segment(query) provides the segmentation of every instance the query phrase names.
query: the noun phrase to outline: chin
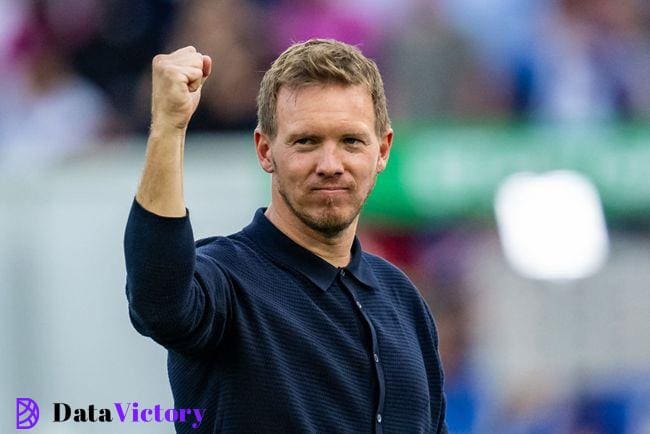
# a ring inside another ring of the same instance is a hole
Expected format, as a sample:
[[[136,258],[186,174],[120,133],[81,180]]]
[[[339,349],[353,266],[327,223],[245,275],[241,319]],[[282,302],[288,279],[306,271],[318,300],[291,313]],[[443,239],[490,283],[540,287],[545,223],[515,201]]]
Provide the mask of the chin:
[[[355,195],[325,197],[308,194],[297,196],[288,195],[284,189],[279,188],[278,193],[291,212],[295,216],[304,224],[308,227],[327,236],[333,236],[348,228],[355,220],[359,213],[363,202],[359,200]]]
[[[322,233],[329,235],[335,235],[348,228],[354,221],[358,213],[349,207],[333,207],[329,205],[313,207],[311,210],[294,210],[298,218],[309,227]]]

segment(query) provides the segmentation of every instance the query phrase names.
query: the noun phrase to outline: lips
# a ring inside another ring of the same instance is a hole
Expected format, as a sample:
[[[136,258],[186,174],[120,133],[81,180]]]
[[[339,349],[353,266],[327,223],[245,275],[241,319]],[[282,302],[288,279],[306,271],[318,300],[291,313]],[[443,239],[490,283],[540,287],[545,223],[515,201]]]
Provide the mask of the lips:
[[[349,185],[346,185],[343,184],[339,185],[314,185],[310,187],[311,190],[328,191],[332,191],[349,190],[351,189]]]
[[[312,190],[319,191],[341,191],[348,190],[348,188],[344,187],[321,187],[317,188],[313,188]]]
[[[344,187],[320,187],[316,188],[313,188],[312,191],[313,194],[329,196],[333,196],[344,195],[348,193],[349,189]]]

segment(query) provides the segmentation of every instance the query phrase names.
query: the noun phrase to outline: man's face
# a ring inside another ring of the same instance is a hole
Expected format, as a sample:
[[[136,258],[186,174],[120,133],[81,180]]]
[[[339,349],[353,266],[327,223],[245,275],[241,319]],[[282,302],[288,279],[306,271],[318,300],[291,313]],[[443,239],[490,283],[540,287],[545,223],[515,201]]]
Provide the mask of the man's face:
[[[378,173],[385,168],[392,141],[392,129],[379,138],[375,131],[375,117],[372,99],[365,86],[321,85],[311,85],[293,90],[284,87],[279,90],[277,104],[277,136],[265,146],[265,139],[261,133],[256,132],[256,140],[260,161],[265,169],[272,174],[274,206],[284,207],[303,223],[312,229],[329,236],[337,234],[354,222],[373,187]]]

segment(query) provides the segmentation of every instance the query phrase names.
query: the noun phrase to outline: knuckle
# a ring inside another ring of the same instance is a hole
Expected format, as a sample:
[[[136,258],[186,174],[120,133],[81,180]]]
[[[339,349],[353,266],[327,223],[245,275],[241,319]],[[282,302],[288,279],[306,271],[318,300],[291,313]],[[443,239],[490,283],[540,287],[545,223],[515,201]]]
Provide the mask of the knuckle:
[[[166,56],[162,54],[157,54],[159,55],[154,56],[152,60],[152,64],[154,68],[158,68],[161,67],[164,62]]]
[[[162,69],[161,72],[164,77],[168,79],[173,79],[177,77],[177,73],[171,68],[167,67]]]

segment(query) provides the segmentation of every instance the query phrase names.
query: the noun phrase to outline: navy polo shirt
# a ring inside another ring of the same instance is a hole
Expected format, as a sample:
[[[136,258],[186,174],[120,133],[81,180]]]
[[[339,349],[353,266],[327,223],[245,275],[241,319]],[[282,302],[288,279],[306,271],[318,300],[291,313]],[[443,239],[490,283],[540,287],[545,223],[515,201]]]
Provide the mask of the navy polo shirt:
[[[416,288],[402,272],[387,261],[363,251],[356,236],[351,251],[351,263],[342,269],[334,266],[292,241],[265,217],[263,207],[256,212],[253,221],[241,231],[226,237],[214,237],[194,242],[189,216],[178,218],[161,217],[149,212],[134,201],[126,227],[125,244],[129,314],[134,327],[168,349],[168,373],[176,408],[206,408],[201,426],[194,430],[189,423],[176,423],[177,433],[265,432],[292,433],[338,432],[345,433],[446,433],[443,375],[437,348],[438,340],[432,315]]]

